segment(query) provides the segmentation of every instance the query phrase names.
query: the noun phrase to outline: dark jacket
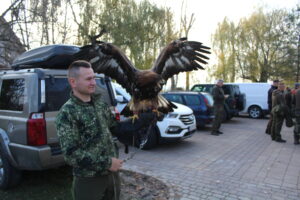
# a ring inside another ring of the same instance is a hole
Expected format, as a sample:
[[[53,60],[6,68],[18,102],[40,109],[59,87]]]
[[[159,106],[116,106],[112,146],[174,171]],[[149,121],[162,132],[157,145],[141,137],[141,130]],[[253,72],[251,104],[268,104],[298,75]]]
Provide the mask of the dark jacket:
[[[223,105],[225,101],[224,91],[223,91],[222,87],[216,85],[213,89],[212,92],[213,99],[214,101],[214,105]]]
[[[269,110],[273,109],[272,108],[272,95],[273,91],[277,89],[279,87],[275,86],[272,85],[270,89],[268,91],[268,102],[267,100]]]

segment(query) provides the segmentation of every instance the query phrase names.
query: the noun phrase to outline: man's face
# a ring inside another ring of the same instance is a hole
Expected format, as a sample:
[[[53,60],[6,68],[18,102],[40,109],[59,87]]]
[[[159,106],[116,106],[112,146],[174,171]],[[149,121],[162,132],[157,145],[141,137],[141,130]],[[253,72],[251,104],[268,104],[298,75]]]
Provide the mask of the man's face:
[[[279,83],[280,82],[273,82],[273,85],[277,87],[278,87]]]
[[[223,82],[222,81],[218,81],[217,85],[221,87],[223,86]]]
[[[95,76],[94,72],[92,68],[88,68],[80,67],[78,77],[74,78],[70,78],[70,82],[72,86],[72,88],[82,95],[90,95],[95,92],[96,81],[95,80]]]
[[[281,83],[278,83],[278,89],[282,91],[285,89],[285,84],[283,82],[279,82]]]

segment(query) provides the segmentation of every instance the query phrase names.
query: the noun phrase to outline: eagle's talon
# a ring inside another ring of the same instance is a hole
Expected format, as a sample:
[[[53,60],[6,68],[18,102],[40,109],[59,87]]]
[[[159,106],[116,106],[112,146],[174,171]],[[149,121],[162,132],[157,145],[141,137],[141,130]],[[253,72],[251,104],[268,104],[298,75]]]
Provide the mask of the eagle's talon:
[[[138,115],[136,114],[135,114],[132,116],[128,118],[132,119],[132,123],[136,122],[134,121],[138,119],[139,119]]]
[[[157,117],[159,117],[163,114],[161,112],[156,109],[154,109],[151,111],[157,114]]]

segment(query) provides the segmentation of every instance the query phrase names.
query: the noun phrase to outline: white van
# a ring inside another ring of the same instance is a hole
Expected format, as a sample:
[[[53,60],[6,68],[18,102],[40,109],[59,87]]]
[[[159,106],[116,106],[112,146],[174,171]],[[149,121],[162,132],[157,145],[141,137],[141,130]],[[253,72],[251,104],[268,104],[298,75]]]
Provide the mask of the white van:
[[[148,137],[147,143],[144,145],[143,149],[148,149],[152,148],[161,142],[177,141],[191,137],[196,131],[196,120],[192,109],[184,105],[173,102],[177,107],[173,112],[169,113],[164,117],[162,121],[157,121],[155,128]],[[115,90],[117,99],[117,104],[116,108],[119,113],[121,112],[129,101],[131,97],[124,88],[122,88],[119,84],[113,83],[113,86]],[[124,115],[119,117],[121,121],[125,119]]]
[[[238,85],[239,85],[240,91],[245,94],[246,102],[246,104],[243,111],[239,112],[242,114],[247,112],[251,118],[258,118],[262,117],[267,114],[268,114],[268,105],[267,101],[268,97],[268,90],[270,89],[271,85],[268,83],[232,83]]]

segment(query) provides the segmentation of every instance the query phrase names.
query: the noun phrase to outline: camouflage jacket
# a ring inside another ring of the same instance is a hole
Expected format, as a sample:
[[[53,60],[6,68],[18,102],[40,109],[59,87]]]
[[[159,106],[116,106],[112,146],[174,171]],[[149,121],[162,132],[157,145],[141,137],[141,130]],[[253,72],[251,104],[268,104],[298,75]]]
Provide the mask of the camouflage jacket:
[[[279,91],[281,90],[277,89],[273,91],[272,96],[272,114],[276,115],[277,116],[283,116],[285,115],[287,111],[287,107],[286,105],[284,91]]]
[[[219,105],[222,104],[220,105],[224,104],[225,100],[224,92],[222,88],[222,87],[216,85],[213,89],[212,92],[212,94],[214,102],[215,105]]]
[[[114,144],[110,130],[113,127],[117,125],[117,124],[107,104],[106,104],[100,100],[99,96],[94,95],[91,102],[87,103],[83,102],[72,94],[71,93],[71,98],[64,104],[56,118],[56,126],[57,132],[61,146],[66,162],[73,167],[73,175],[81,177],[92,177],[111,173],[107,170],[111,167],[111,157],[117,157],[117,151]]]

